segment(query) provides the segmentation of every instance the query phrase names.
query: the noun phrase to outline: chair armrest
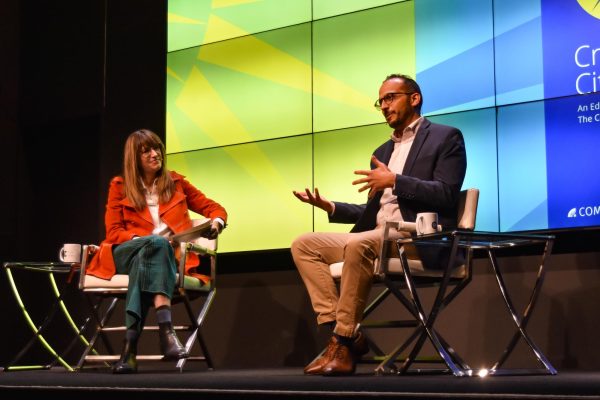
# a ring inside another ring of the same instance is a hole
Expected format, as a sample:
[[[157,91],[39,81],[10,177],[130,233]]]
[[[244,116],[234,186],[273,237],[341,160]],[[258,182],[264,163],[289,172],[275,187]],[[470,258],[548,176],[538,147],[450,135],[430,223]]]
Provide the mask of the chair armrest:
[[[416,232],[416,222],[398,221],[394,221],[392,222],[388,221],[385,228],[386,230],[386,236],[383,237],[386,239],[389,237],[389,228],[396,228],[397,231],[412,232]],[[442,232],[443,228],[441,224],[437,224],[437,232]]]
[[[386,256],[389,251],[390,242],[397,239],[398,236],[393,233],[402,231],[407,232],[416,232],[416,224],[414,223],[403,221],[386,221],[386,223],[383,232],[383,239],[379,251],[379,262],[375,266],[374,275],[381,275],[383,271],[387,270],[387,260]]]
[[[379,275],[387,272],[389,267],[388,268],[389,259],[388,254],[390,251],[389,246],[401,237],[397,232],[403,232],[416,233],[416,222],[400,221],[387,221],[384,228],[382,241],[379,253],[379,263],[376,264],[374,274]],[[438,231],[441,231],[441,225],[438,225]],[[409,242],[412,239],[406,238]]]
[[[416,223],[414,222],[413,222],[402,221],[398,222],[397,230],[399,231],[412,232],[416,232]]]
[[[186,242],[181,244],[185,247],[186,252],[192,251],[200,255],[207,255],[214,256],[216,255],[216,251],[204,246],[203,245],[191,242]]]
[[[180,260],[178,270],[179,275],[177,285],[180,289],[184,287],[186,259],[189,252],[193,252],[203,256],[209,256],[211,263],[211,281],[214,282],[216,278],[216,271],[217,239],[210,240],[205,238],[201,238],[195,242],[185,242],[179,243],[180,249]]]
[[[197,219],[192,220],[193,225],[192,228],[174,235],[170,238],[174,243],[178,243],[191,242],[202,237],[206,237],[206,233],[210,231],[211,227],[211,218],[206,218],[201,220]]]

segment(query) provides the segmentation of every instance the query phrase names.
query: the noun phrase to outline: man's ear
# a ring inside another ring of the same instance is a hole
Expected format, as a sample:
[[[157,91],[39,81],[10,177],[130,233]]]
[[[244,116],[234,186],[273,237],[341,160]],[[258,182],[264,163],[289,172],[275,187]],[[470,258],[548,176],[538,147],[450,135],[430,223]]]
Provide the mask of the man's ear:
[[[421,95],[418,93],[416,92],[411,94],[411,104],[414,108],[415,107],[421,102]]]

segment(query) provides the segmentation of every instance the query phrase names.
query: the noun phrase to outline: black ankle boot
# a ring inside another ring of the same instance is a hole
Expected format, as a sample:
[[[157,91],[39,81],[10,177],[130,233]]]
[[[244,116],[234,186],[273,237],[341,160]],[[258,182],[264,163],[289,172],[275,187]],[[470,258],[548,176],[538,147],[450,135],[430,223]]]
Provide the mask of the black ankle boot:
[[[187,358],[189,355],[179,340],[175,332],[171,323],[159,323],[159,333],[160,345],[161,351],[163,355],[163,360],[167,361],[172,360],[177,360],[183,358]]]
[[[137,349],[137,340],[128,340],[126,339],[124,343],[124,347],[119,361],[113,365],[112,370],[114,374],[129,374],[137,372],[137,363],[136,359]]]

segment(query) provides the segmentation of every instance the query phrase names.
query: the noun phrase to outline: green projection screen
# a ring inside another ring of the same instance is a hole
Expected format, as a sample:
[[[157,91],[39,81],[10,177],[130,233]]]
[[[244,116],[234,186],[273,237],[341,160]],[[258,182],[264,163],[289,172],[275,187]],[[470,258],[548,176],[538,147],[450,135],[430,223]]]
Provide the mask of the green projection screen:
[[[185,175],[209,196],[222,203],[230,213],[230,224],[220,240],[221,250],[231,252],[288,248],[293,238],[307,231],[348,231],[351,226],[330,224],[324,213],[296,200],[291,191],[317,187],[329,199],[363,204],[367,199],[350,183],[357,178],[352,171],[368,168],[371,152],[389,138],[391,131],[373,105],[383,78],[394,72],[414,76],[423,90],[423,112],[431,121],[458,127],[465,136],[468,164],[464,186],[481,189],[476,229],[486,231],[542,230],[600,226],[600,184],[594,175],[599,166],[597,159],[600,93],[599,38],[589,33],[600,31],[600,14],[589,9],[595,1],[547,0],[170,0],[167,66],[167,160],[169,167]]]
[[[373,106],[381,80],[395,70],[415,76],[414,5],[412,1],[321,1],[311,0],[229,1],[179,1],[169,1],[169,52],[167,56],[167,166],[185,176],[208,196],[222,203],[229,212],[229,226],[220,239],[220,251],[231,252],[286,248],[298,234],[315,229],[345,231],[349,226],[328,224],[326,215],[298,201],[291,190],[319,187],[324,195],[334,199],[362,202],[366,199],[351,184],[354,170],[368,168],[371,151],[389,137],[389,129]],[[399,39],[391,52],[386,40],[390,35]]]
[[[209,197],[219,202],[227,209],[229,216],[228,227],[218,243],[221,252],[248,251],[266,248],[265,243],[272,248],[286,248],[299,233],[312,230],[312,209],[298,201],[291,193],[291,187],[301,187],[311,182],[312,158],[312,139],[309,134],[290,138],[262,141],[172,154],[168,155],[168,167],[183,174]]]

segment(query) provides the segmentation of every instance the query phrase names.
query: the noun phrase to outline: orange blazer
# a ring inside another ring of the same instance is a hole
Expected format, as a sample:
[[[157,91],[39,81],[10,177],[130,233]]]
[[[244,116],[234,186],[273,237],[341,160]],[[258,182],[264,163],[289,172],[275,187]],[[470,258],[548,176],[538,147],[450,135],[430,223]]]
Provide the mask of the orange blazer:
[[[112,246],[130,240],[135,236],[146,236],[151,234],[154,226],[148,206],[141,211],[136,210],[132,203],[125,197],[123,177],[114,177],[110,184],[105,216],[106,237],[100,246],[100,250],[90,263],[85,273],[104,279],[111,279],[116,272],[112,251]],[[211,219],[220,218],[227,222],[227,213],[221,205],[205,196],[201,191],[197,189],[182,176],[173,171],[169,171],[174,181],[176,189],[171,199],[166,204],[159,204],[159,216],[174,233],[179,233],[192,227],[192,223],[188,209]],[[206,282],[208,277],[194,272],[199,262],[197,255],[192,253],[186,260],[186,274],[196,276]]]

